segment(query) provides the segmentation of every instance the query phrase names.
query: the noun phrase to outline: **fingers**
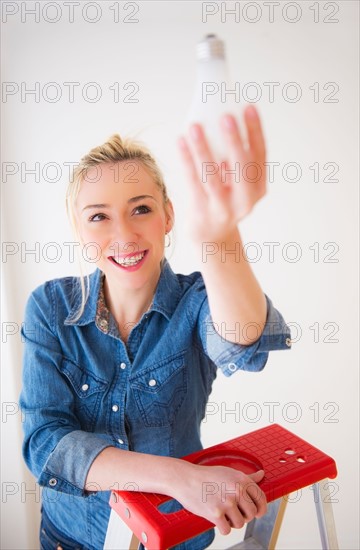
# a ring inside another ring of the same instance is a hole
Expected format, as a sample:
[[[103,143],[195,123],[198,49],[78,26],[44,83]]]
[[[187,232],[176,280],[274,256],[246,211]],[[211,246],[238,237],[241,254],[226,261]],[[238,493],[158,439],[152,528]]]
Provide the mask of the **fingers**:
[[[210,189],[212,192],[220,195],[223,191],[223,187],[221,183],[220,172],[220,167],[215,160],[212,152],[201,124],[193,124],[190,128],[191,145],[196,159],[196,164],[198,167],[198,179],[201,183],[205,192]]]
[[[255,161],[261,164],[265,162],[266,152],[265,142],[259,116],[255,107],[251,105],[246,108],[244,115],[246,124],[248,136],[249,148],[253,153]]]
[[[204,197],[204,191],[198,176],[197,170],[191,153],[187,143],[185,139],[182,136],[178,141],[179,148],[181,157],[187,174],[187,178],[190,183],[192,187],[193,192],[197,201],[201,201]]]
[[[254,503],[247,500],[243,501],[245,502],[238,503],[237,507],[239,515],[237,518],[237,525],[234,525],[234,527],[239,528],[243,527],[245,523],[248,523],[253,520],[257,513],[257,509]]]
[[[229,502],[225,513],[223,512],[220,516],[215,522],[216,527],[217,527],[222,535],[226,535],[229,534],[232,528],[240,529],[245,525],[246,521],[245,517],[239,508],[236,502],[233,500],[230,504]]]
[[[223,134],[229,150],[229,156],[232,160],[236,159],[242,162],[245,157],[245,153],[243,141],[240,132],[236,119],[233,115],[227,114],[222,117],[220,123]]]
[[[215,524],[219,530],[223,535],[229,534],[232,528],[239,529],[243,528],[245,524],[246,524],[253,520],[257,516],[258,510],[254,503],[247,497],[246,497],[239,502],[232,501],[227,505],[225,513],[215,521]]]
[[[249,475],[242,479],[239,492],[236,499],[237,506],[243,517],[245,522],[249,522],[255,517],[259,518],[266,513],[267,507],[266,496],[259,486],[257,485],[263,478],[265,474],[263,470],[259,470],[259,471]]]
[[[192,492],[187,494],[185,490],[184,499],[176,497],[183,505],[187,509],[196,514],[206,518],[218,528],[221,534],[225,535],[229,534],[232,528],[241,529],[245,524],[250,522],[256,517],[261,517],[266,511],[266,496],[257,484],[264,476],[263,470],[247,475],[240,471],[229,467],[195,465],[192,471],[193,479],[191,485],[201,491],[202,499],[196,498]],[[204,483],[207,487],[204,494]]]
[[[228,535],[231,531],[232,526],[225,515],[215,522],[215,525],[218,529],[221,535]]]
[[[263,492],[257,484],[264,476],[264,471],[262,470],[244,477],[251,479],[247,484],[243,478],[241,484],[239,483],[236,497],[234,493],[233,498],[229,499],[215,523],[221,533],[225,535],[231,531],[231,528],[239,529],[254,519],[262,516],[266,513],[267,507],[266,498]]]
[[[257,484],[262,480],[265,474],[264,470],[260,470],[257,472],[248,476],[254,481],[247,486],[247,492],[250,498],[255,505],[257,510],[254,516],[258,518],[265,514],[267,510],[267,503],[265,494]]]
[[[265,474],[264,470],[258,470],[258,471],[253,473],[248,476],[249,477],[256,483],[260,482],[263,478]]]
[[[190,133],[191,139],[195,152],[196,156],[202,161],[202,160],[206,159],[210,161],[215,161],[211,150],[202,127],[200,124],[192,124],[190,128]]]

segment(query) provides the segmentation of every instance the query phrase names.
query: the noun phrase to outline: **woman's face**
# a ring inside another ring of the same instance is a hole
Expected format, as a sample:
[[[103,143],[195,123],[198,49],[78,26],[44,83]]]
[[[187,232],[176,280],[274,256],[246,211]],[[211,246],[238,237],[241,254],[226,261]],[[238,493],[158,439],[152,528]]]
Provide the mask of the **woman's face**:
[[[92,255],[94,262],[105,274],[107,279],[130,289],[138,289],[160,275],[160,263],[164,254],[164,235],[172,229],[173,211],[170,201],[165,212],[162,194],[152,177],[139,161],[125,161],[114,164],[104,164],[89,169],[81,186],[76,202],[76,214],[79,231],[88,258]]]

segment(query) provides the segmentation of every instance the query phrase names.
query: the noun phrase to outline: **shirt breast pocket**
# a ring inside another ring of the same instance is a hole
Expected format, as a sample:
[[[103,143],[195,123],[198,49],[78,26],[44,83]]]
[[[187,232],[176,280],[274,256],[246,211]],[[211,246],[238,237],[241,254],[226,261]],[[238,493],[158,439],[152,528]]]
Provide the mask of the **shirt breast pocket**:
[[[87,431],[93,430],[98,417],[101,401],[108,384],[105,380],[101,379],[82,367],[70,360],[64,359],[62,363],[61,369],[71,387],[73,394],[74,411],[81,425],[81,428]]]
[[[137,408],[146,426],[151,427],[168,427],[172,425],[180,408],[182,405],[187,393],[187,371],[184,353],[182,353],[162,361],[134,376],[129,379],[131,391],[135,400]]]

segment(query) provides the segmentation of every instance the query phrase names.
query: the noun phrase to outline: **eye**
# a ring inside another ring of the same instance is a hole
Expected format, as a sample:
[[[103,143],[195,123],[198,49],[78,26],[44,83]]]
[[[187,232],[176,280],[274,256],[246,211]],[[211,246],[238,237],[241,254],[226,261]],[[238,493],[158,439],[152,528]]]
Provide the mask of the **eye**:
[[[103,220],[107,218],[106,217],[104,214],[98,213],[99,214],[95,214],[91,216],[90,215],[89,221],[92,222],[98,222]]]
[[[141,206],[137,206],[133,211],[133,213],[137,215],[142,214],[146,214],[150,212],[151,212],[151,210],[148,206],[144,205],[139,205]]]

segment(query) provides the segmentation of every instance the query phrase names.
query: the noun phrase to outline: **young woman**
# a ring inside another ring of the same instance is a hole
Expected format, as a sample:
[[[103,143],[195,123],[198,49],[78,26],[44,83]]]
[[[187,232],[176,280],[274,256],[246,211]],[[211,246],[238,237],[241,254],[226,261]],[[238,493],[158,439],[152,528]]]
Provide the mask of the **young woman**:
[[[23,385],[20,402],[24,415],[24,459],[42,487],[42,522],[40,534],[42,549],[102,549],[109,517],[109,489],[124,488],[168,494],[189,510],[212,521],[224,535],[266,512],[266,499],[258,485],[264,475],[262,471],[248,476],[228,467],[192,465],[178,458],[200,449],[200,425],[218,367],[228,377],[238,370],[259,371],[264,367],[270,350],[291,347],[290,333],[282,317],[262,291],[243,253],[233,253],[242,247],[238,224],[265,193],[265,175],[247,177],[233,172],[235,166],[265,167],[265,147],[259,118],[253,106],[244,111],[249,145],[243,145],[235,119],[229,115],[222,118],[222,129],[229,151],[227,162],[217,169],[201,126],[192,125],[190,139],[179,139],[179,147],[190,184],[192,201],[188,219],[191,239],[202,261],[202,270],[188,275],[175,274],[164,256],[165,243],[174,223],[174,212],[161,174],[152,156],[143,146],[115,135],[106,143],[90,151],[76,168],[67,193],[68,211],[80,243],[96,252],[97,269],[88,277],[67,277],[48,281],[32,292],[27,304],[23,335],[25,342]],[[211,530],[175,548],[199,550],[207,547],[215,536]],[[203,483],[215,483],[228,489],[203,499]]]

